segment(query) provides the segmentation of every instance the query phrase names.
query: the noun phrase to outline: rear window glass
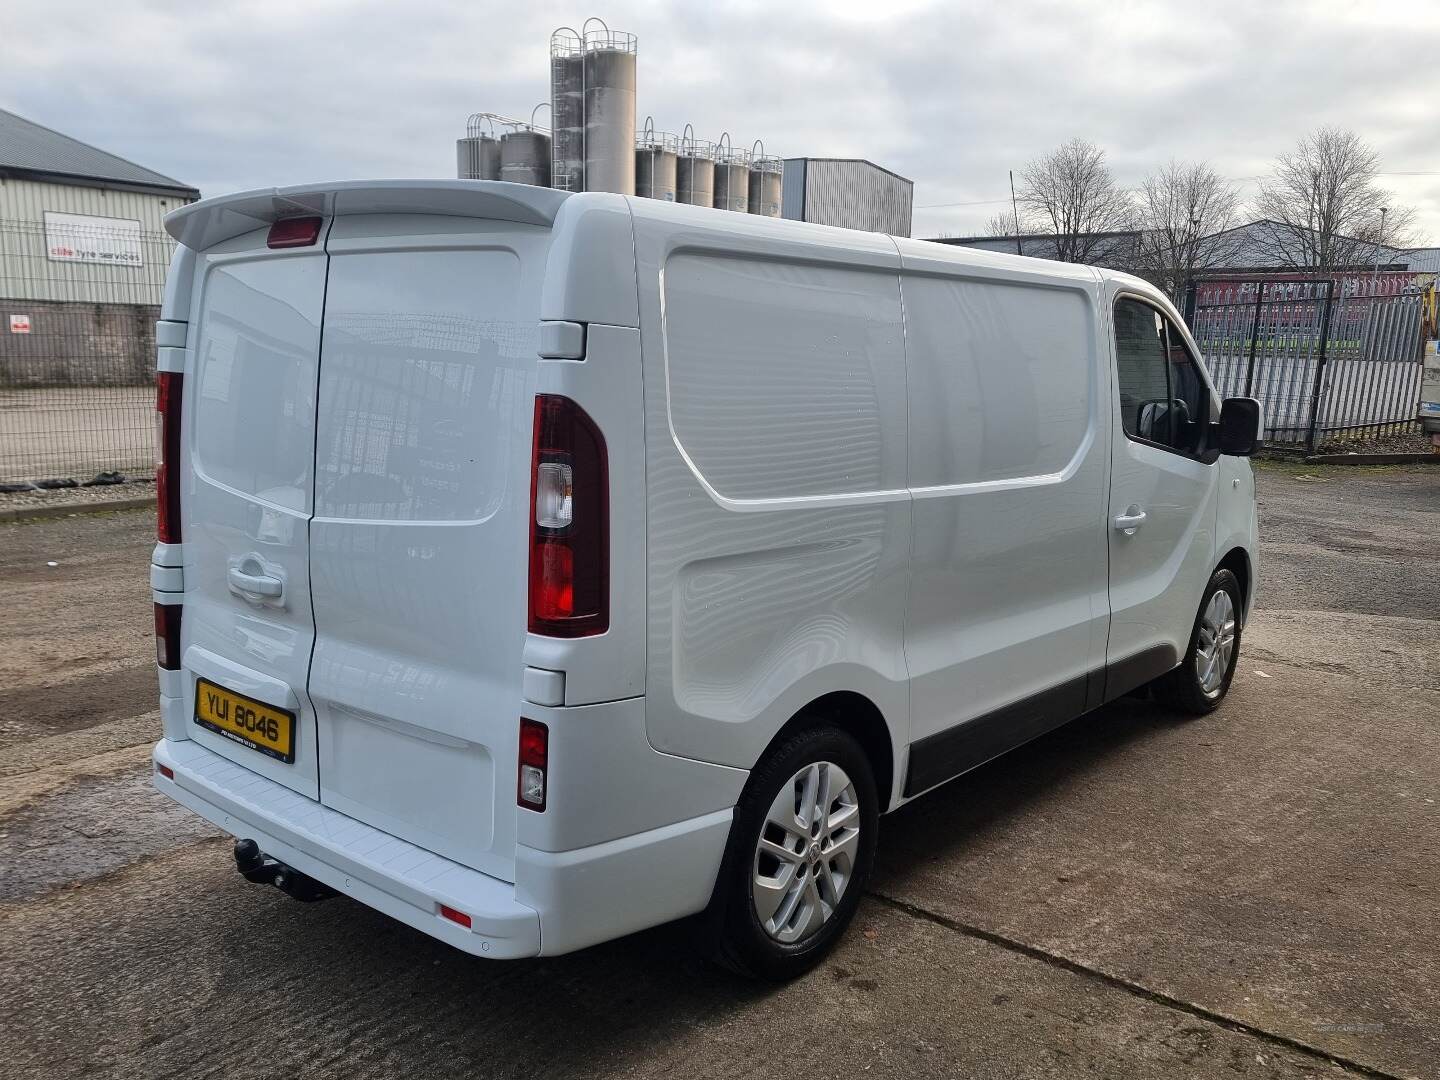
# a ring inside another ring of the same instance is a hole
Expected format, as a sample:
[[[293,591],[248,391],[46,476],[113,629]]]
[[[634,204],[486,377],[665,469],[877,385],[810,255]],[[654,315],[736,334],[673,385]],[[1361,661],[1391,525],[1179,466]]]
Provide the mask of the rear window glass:
[[[333,255],[327,292],[317,447],[316,514],[327,517],[403,520],[473,520],[491,515],[506,491],[507,476],[522,454],[528,464],[539,313],[520,309],[519,260],[512,251],[369,252]]]

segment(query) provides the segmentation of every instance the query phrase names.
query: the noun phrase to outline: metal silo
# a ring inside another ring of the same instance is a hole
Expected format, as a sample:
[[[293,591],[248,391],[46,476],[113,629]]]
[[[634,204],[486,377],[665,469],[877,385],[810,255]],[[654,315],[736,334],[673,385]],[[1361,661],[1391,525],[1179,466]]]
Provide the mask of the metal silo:
[[[732,147],[728,132],[722,135],[716,151],[713,190],[713,207],[743,213],[748,212],[750,167],[748,154],[742,150],[737,151]]]
[[[762,142],[757,140],[751,150],[751,170],[749,176],[749,213],[777,218],[781,216],[783,184],[783,159],[766,156]]]
[[[583,48],[583,37],[571,27],[560,27],[552,33],[550,43],[552,146],[551,185],[557,189],[571,191],[585,190],[585,108]]]
[[[715,167],[713,146],[709,142],[694,139],[692,126],[687,124],[681,140],[677,163],[677,202],[708,207],[713,207],[713,196]]]
[[[630,195],[635,193],[635,155],[636,39],[632,34],[610,31],[599,18],[586,19],[583,41],[584,157],[584,190],[613,192]],[[601,30],[589,30],[591,22],[600,23]]]
[[[457,141],[457,177],[463,179],[498,180],[500,176],[500,143],[495,131],[494,121],[485,114],[474,114],[468,120],[466,137]]]
[[[550,186],[551,174],[552,142],[551,137],[531,127],[522,125],[515,130],[503,135],[500,141],[500,180],[534,186]]]
[[[671,202],[676,201],[676,180],[678,139],[673,134],[655,131],[652,118],[647,118],[642,134],[637,138],[635,154],[635,195]]]

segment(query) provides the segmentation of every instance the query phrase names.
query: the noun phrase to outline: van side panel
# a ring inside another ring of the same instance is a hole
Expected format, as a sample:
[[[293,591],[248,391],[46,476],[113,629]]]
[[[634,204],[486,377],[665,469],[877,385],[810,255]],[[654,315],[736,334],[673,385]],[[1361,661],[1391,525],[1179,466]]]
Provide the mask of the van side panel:
[[[634,200],[645,388],[649,526],[647,720],[650,742],[663,752],[749,769],[782,725],[809,702],[835,690],[866,695],[887,719],[898,754],[907,732],[907,698],[901,635],[910,539],[909,497],[905,489],[906,435],[905,375],[896,254],[887,238],[766,221],[760,228],[734,216],[669,207],[660,215]]]
[[[912,680],[912,742],[910,795],[1084,712],[1089,672],[1103,667],[1108,618],[1105,501],[1108,483],[1107,372],[1093,276],[1079,267],[1066,278],[950,263],[903,248],[910,411],[910,483],[914,496],[914,557],[906,624],[906,653]]]

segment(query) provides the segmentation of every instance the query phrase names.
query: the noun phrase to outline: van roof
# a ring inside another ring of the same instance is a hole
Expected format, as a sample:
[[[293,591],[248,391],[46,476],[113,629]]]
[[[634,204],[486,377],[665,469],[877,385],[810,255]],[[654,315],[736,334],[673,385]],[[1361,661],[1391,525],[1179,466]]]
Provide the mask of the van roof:
[[[179,243],[197,252],[284,218],[312,214],[326,216],[396,213],[478,216],[550,227],[569,193],[546,188],[488,181],[450,179],[342,180],[338,181],[253,190],[208,198],[176,210],[165,216],[165,229]]]

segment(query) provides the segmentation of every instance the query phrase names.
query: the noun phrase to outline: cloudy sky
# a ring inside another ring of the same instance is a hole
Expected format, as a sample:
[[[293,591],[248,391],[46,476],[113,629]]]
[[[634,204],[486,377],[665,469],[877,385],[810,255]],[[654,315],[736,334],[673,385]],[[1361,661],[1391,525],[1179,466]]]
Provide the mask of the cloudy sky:
[[[863,0],[671,3],[594,0],[581,4],[470,0],[4,0],[0,17],[0,106],[198,186],[205,194],[318,179],[454,175],[454,140],[474,110],[524,116],[547,96],[548,32],[596,14],[639,37],[639,113],[676,132],[687,122],[712,140],[728,129],[737,146],[760,138],[782,156],[866,156],[915,180],[915,236],[977,232],[1007,198],[1007,171],[1075,135],[1103,145],[1119,179],[1131,185],[1168,158],[1207,159],[1249,193],[1274,156],[1323,123],[1351,126],[1380,152],[1397,200],[1415,206],[1425,240],[1440,244],[1440,3],[1253,0],[1162,2],[1023,0],[983,3]]]

